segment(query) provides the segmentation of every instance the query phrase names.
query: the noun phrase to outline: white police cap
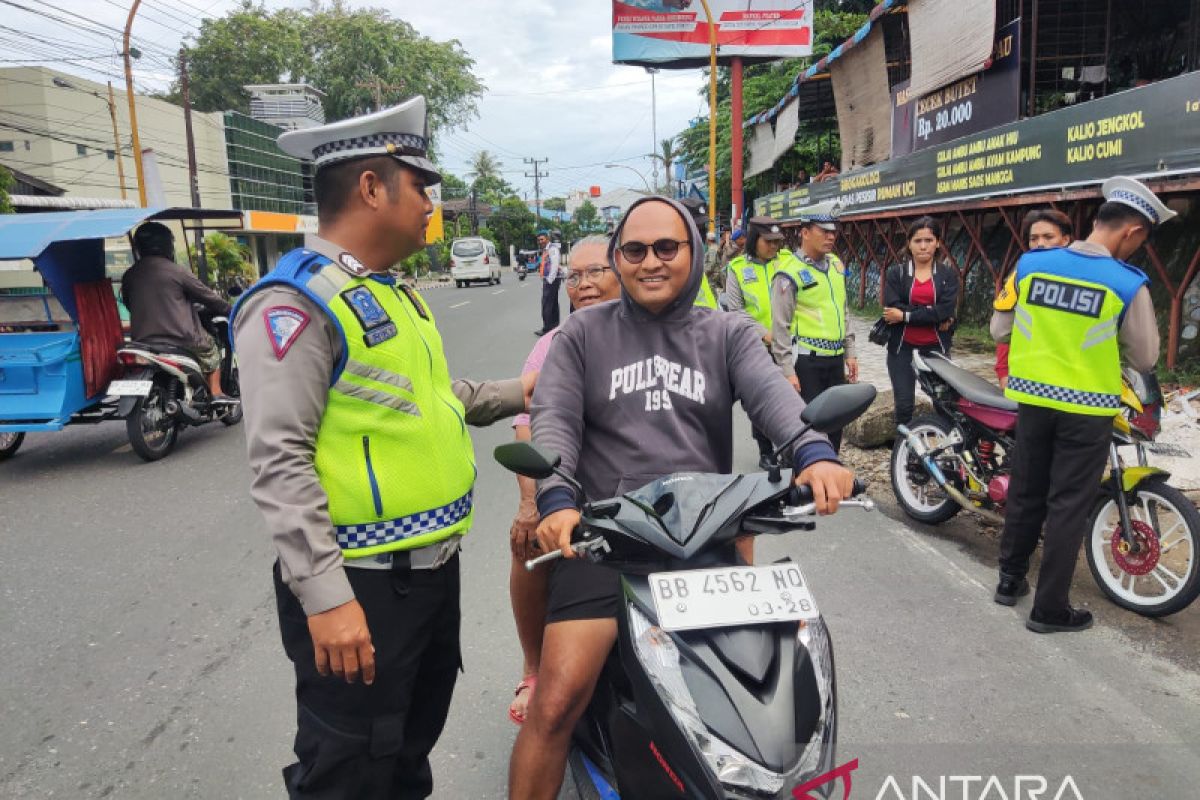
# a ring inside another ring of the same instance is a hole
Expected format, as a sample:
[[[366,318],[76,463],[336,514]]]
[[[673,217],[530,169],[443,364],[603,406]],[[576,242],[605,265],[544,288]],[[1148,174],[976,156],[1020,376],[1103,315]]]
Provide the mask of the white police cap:
[[[428,157],[428,131],[425,97],[418,95],[399,105],[366,115],[347,119],[316,127],[284,132],[277,138],[278,145],[286,154],[313,161],[316,168],[350,159],[388,154],[421,173],[430,186],[441,182],[440,174]]]
[[[1177,216],[1177,212],[1171,210],[1144,184],[1132,178],[1117,175],[1105,181],[1100,190],[1107,201],[1123,204],[1133,208],[1147,218],[1153,225],[1157,226]]]
[[[832,200],[828,200],[800,210],[800,219],[803,224],[810,224],[827,231],[837,231],[837,219],[840,214],[840,204]]]

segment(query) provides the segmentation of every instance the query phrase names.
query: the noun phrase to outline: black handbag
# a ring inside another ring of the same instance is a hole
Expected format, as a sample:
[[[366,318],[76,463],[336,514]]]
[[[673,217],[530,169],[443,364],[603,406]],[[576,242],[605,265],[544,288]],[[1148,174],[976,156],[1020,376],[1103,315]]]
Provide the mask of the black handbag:
[[[881,316],[873,325],[868,335],[869,341],[880,346],[885,346],[889,343],[890,335],[889,326],[885,319]]]

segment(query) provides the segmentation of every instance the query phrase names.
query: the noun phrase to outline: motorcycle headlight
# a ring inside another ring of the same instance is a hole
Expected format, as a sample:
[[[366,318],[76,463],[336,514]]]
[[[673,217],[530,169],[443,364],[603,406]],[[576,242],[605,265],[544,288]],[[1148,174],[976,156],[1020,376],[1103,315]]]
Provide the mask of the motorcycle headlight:
[[[670,635],[652,623],[634,606],[629,605],[629,617],[635,652],[655,688],[676,721],[689,736],[708,765],[721,783],[744,790],[774,796],[783,789],[787,777],[764,768],[709,731],[701,718],[680,666],[681,655]]]

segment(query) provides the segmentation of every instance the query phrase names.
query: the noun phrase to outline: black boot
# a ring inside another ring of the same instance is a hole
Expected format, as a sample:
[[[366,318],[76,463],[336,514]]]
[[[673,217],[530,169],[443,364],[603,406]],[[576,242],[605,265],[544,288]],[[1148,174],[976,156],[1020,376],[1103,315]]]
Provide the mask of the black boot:
[[[1027,595],[1031,589],[1027,580],[1024,576],[1015,576],[1002,573],[994,595],[994,601],[998,604],[1012,607],[1016,604],[1018,598]]]
[[[1093,625],[1093,616],[1089,611],[1067,607],[1066,611],[1050,613],[1040,611],[1035,607],[1031,611],[1026,627],[1031,631],[1039,633],[1068,632],[1084,631]]]

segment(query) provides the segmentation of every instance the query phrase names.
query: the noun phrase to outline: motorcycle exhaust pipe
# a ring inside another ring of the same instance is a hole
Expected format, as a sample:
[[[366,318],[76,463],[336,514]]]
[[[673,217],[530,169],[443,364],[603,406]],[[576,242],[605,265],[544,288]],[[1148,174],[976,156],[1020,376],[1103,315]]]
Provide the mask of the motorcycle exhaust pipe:
[[[965,510],[973,513],[994,524],[1002,526],[1005,519],[1000,515],[990,510],[981,508],[972,502],[955,487],[951,484],[933,459],[923,441],[912,432],[905,425],[900,425],[897,429],[900,434],[904,436],[911,450],[920,460],[922,465],[930,476],[947,495]]]
[[[179,418],[191,425],[198,426],[204,424],[206,420],[198,414],[194,408],[189,404],[184,404],[177,400],[169,400],[164,407],[165,412],[170,416]]]

